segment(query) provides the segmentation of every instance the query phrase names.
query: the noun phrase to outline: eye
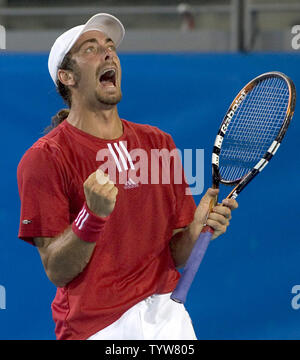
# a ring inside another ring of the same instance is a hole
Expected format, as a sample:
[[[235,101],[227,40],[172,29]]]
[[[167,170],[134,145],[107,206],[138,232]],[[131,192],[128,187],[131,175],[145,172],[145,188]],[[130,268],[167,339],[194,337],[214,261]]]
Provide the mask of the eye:
[[[87,53],[92,53],[97,51],[97,50],[96,46],[92,45],[88,46],[84,51]]]
[[[115,45],[110,45],[109,44],[108,49],[112,51],[116,51],[116,49]]]

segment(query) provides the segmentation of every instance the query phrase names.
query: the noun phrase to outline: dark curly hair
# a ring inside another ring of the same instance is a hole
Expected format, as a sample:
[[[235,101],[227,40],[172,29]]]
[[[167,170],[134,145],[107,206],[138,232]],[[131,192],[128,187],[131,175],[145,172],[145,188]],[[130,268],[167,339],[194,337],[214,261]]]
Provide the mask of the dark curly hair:
[[[51,123],[44,131],[45,135],[46,134],[56,127],[68,116],[72,103],[72,96],[70,88],[62,83],[59,79],[56,83],[57,85],[57,90],[60,96],[61,96],[68,107],[67,109],[62,109],[58,111],[58,113],[51,118]],[[69,52],[64,58],[59,68],[63,70],[69,70],[73,72],[75,77],[76,84],[80,77],[80,71],[79,71],[75,60],[72,59],[72,54]]]

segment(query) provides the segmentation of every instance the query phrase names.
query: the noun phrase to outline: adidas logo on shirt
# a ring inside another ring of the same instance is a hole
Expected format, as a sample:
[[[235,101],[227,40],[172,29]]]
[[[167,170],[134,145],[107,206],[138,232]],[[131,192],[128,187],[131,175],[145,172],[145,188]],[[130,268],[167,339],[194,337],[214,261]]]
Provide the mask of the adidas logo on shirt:
[[[135,183],[132,179],[129,178],[124,185],[124,189],[130,189],[138,187],[139,185]]]
[[[113,143],[113,145],[109,143],[107,145],[110,152],[113,157],[114,160],[116,165],[119,172],[122,172],[123,170],[127,171],[128,169],[128,165],[127,160],[129,163],[129,165],[131,169],[135,169],[132,159],[126,147],[122,141],[120,141],[119,144],[115,143]]]

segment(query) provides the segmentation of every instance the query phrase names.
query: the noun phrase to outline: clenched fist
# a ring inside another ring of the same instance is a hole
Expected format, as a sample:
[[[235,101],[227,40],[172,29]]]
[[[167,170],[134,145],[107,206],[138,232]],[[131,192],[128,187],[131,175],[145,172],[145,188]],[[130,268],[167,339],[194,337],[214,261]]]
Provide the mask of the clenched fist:
[[[92,212],[101,217],[105,217],[109,215],[113,210],[115,206],[118,189],[105,173],[99,169],[90,175],[83,184],[86,201],[88,207]]]

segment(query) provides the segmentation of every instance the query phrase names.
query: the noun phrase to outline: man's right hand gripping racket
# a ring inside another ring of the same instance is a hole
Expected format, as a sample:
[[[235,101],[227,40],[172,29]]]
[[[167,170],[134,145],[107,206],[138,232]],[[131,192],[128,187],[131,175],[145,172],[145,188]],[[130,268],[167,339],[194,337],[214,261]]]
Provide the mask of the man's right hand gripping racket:
[[[235,199],[254,177],[262,171],[277,151],[285,134],[294,113],[296,98],[296,92],[294,84],[290,78],[279,72],[268,72],[257,77],[247,84],[238,94],[227,111],[216,136],[212,156],[212,188],[218,188],[220,183],[234,187],[227,197]],[[185,303],[188,292],[212,237],[213,231],[209,226],[205,226],[196,242],[177,285],[171,297],[175,302]]]

